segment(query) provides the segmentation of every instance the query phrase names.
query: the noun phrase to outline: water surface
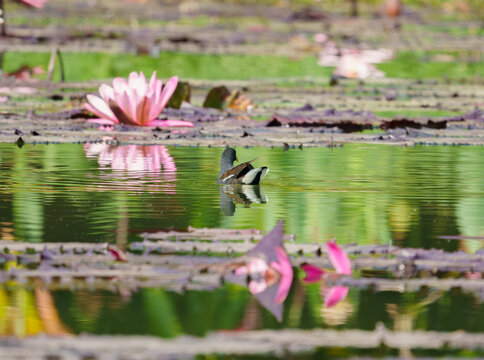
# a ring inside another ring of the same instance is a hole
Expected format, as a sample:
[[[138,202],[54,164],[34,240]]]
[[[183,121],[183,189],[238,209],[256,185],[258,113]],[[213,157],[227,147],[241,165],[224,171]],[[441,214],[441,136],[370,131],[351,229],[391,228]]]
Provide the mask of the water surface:
[[[89,147],[80,145],[27,145],[20,149],[11,144],[1,144],[0,149],[0,234],[2,238],[35,242],[46,241],[124,242],[139,239],[137,233],[173,227],[182,230],[189,227],[257,228],[268,232],[280,218],[285,221],[286,232],[295,233],[297,242],[322,242],[334,237],[341,243],[391,243],[402,246],[476,250],[482,243],[475,240],[447,241],[437,237],[449,235],[484,236],[484,150],[480,147],[395,147],[372,145],[347,145],[336,149],[318,148],[284,151],[280,149],[238,148],[238,157],[242,162],[260,156],[255,165],[269,166],[270,171],[260,188],[228,190],[215,184],[222,148],[141,147],[131,146],[112,147],[102,144],[95,144]]]
[[[215,184],[222,148],[193,148],[125,145],[116,147],[98,143],[89,145],[26,145],[20,149],[10,144],[0,144],[0,239],[34,242],[112,242],[123,248],[128,242],[140,240],[139,233],[170,228],[206,227],[271,229],[279,219],[284,219],[286,232],[294,233],[298,242],[323,242],[334,237],[340,243],[376,244],[385,243],[413,247],[435,247],[473,252],[481,247],[482,240],[445,240],[438,237],[452,235],[484,237],[484,153],[481,147],[396,147],[369,145],[346,145],[341,148],[314,148],[284,151],[280,149],[238,148],[238,158],[243,161],[259,157],[255,164],[269,166],[270,172],[260,187],[223,187]],[[228,283],[211,290],[175,292],[157,288],[134,291],[122,290],[48,290],[28,287],[12,282],[0,286],[0,335],[24,336],[45,333],[54,335],[83,333],[145,335],[172,337],[184,334],[202,336],[211,331],[286,328],[328,328],[372,330],[381,321],[388,329],[484,332],[483,293],[465,293],[458,289],[446,292],[423,289],[417,292],[373,291],[369,289],[351,288],[348,295],[333,307],[324,306],[324,284],[303,284],[304,273],[296,269],[295,280],[283,307],[281,323],[245,286]]]

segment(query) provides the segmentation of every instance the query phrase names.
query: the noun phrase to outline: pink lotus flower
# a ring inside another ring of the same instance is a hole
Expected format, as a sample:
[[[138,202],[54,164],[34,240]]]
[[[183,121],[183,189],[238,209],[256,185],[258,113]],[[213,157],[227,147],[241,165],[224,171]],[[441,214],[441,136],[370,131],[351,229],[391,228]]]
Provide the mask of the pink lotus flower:
[[[47,0],[20,0],[24,3],[33,7],[40,8],[41,8],[49,1]]]
[[[148,83],[143,72],[138,73],[132,72],[129,76],[128,81],[122,78],[114,78],[112,87],[103,83],[99,88],[99,93],[101,97],[89,94],[87,97],[88,102],[84,104],[85,109],[99,117],[98,119],[89,119],[88,122],[92,122],[106,126],[110,126],[121,123],[138,126],[179,127],[194,127],[192,122],[180,120],[158,120],[156,118],[162,111],[175,91],[179,78],[175,76],[169,79],[163,89],[161,80],[157,79],[155,70]]]
[[[384,77],[384,73],[376,68],[375,64],[385,62],[391,59],[394,53],[389,49],[385,49],[383,48],[374,50],[366,49],[360,49],[338,48],[335,42],[331,41],[327,41],[325,46],[319,55],[318,64],[322,66],[333,66],[337,68],[334,71],[333,75],[348,78],[356,78],[360,79],[373,78],[379,78]]]
[[[337,274],[346,275],[351,275],[351,263],[346,253],[345,253],[338,247],[334,241],[327,242],[328,256],[331,263],[334,267]],[[322,292],[325,306],[330,307],[335,305],[347,296],[349,288],[345,286],[336,286],[330,287],[322,286]],[[309,283],[317,282],[322,278],[329,275],[325,270],[309,264],[305,264],[300,267],[306,272],[306,276],[303,280]]]

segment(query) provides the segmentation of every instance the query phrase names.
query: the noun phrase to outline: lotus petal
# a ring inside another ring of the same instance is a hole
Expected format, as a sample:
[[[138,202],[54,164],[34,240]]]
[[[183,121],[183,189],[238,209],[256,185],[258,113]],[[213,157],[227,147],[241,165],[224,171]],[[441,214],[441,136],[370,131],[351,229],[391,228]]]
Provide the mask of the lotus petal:
[[[145,76],[143,72],[140,72],[140,74],[135,73],[137,72],[132,72],[129,76],[128,83],[130,88],[134,90],[140,100],[146,93],[148,89],[148,84],[147,84]]]
[[[248,288],[251,293],[251,294],[255,295],[260,293],[267,289],[267,284],[265,280],[261,280],[263,281],[250,281],[248,285]]]
[[[300,267],[306,272],[306,276],[303,280],[304,282],[311,283],[316,282],[320,280],[325,271],[315,266],[309,264],[305,264]]]
[[[347,275],[351,275],[351,264],[350,260],[345,252],[344,252],[338,247],[334,241],[328,241],[327,244],[328,252],[328,256],[337,273]]]
[[[114,90],[111,86],[104,84],[102,84],[99,88],[99,94],[101,95],[102,99],[106,101],[107,103],[110,101],[114,101]]]
[[[178,78],[179,77],[175,76],[170,78],[163,89],[161,93],[159,107],[160,105],[161,111],[160,109],[160,113],[166,105],[173,94],[177,86],[178,82]],[[155,115],[158,116],[158,114]]]
[[[133,122],[134,123],[138,125],[142,125],[137,116],[137,106],[139,101],[137,93],[135,89],[129,88],[125,94],[126,94],[126,99],[128,107],[126,111],[125,112],[126,114]]]
[[[100,125],[113,125],[117,123],[112,120],[100,118],[94,118],[92,119],[88,119],[87,122],[94,123],[96,123]],[[89,110],[89,111],[93,112],[90,110]]]
[[[276,247],[275,251],[277,255],[278,261],[276,262],[271,262],[270,265],[271,267],[280,273],[281,277],[278,290],[276,295],[275,302],[278,303],[282,303],[286,298],[288,294],[292,284],[293,278],[293,271],[291,262],[289,257],[287,253],[284,249],[280,247]]]
[[[161,80],[156,79],[154,82],[153,88],[152,89],[153,93],[151,95],[152,102],[152,106],[150,114],[150,119],[154,119],[160,114],[163,109],[161,106],[162,105],[161,100],[162,88],[162,84]]]
[[[265,275],[266,271],[268,270],[268,266],[266,262],[263,260],[259,258],[253,258],[247,265],[241,266],[236,269],[235,272],[236,275],[249,274],[258,274]]]
[[[345,299],[349,291],[349,287],[343,286],[332,286],[324,295],[324,305],[327,307],[331,307],[335,305],[339,302]]]
[[[144,126],[148,123],[149,123],[150,119],[148,118],[151,105],[151,101],[146,97],[142,97],[144,98],[137,104],[136,111],[136,115],[137,123],[142,126]]]
[[[104,100],[97,96],[88,94],[87,99],[89,103],[85,103],[84,106],[87,110],[100,117],[105,118],[111,120],[116,123],[119,123],[116,117],[112,111],[109,106]]]
[[[163,120],[156,119],[151,121],[146,124],[147,126],[164,127],[194,127],[193,123],[189,121],[172,119],[164,120]]]
[[[154,71],[150,79],[148,86],[151,90],[155,89],[155,85],[157,80],[157,76],[156,78],[157,73],[158,72]]]

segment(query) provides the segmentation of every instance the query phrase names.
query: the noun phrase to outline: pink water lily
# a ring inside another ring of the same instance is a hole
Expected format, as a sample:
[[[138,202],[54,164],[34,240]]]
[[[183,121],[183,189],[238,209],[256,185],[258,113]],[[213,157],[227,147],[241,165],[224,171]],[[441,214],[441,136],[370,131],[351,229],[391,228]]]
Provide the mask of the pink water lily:
[[[328,256],[331,263],[335,269],[337,274],[346,275],[351,275],[351,263],[349,258],[346,253],[339,248],[334,241],[328,241],[326,245],[328,250]],[[345,286],[336,286],[330,287],[322,286],[322,292],[325,306],[330,307],[335,305],[346,297],[349,291],[349,288]],[[308,283],[316,282],[325,276],[329,275],[325,270],[310,264],[305,264],[300,267],[306,272],[306,276],[303,280]]]
[[[99,88],[100,97],[92,94],[87,95],[88,102],[84,104],[85,109],[99,117],[98,119],[89,119],[88,122],[93,122],[105,126],[110,126],[122,123],[130,125],[139,126],[178,127],[194,127],[192,122],[180,120],[160,120],[156,119],[166,105],[176,89],[178,82],[178,76],[171,77],[163,88],[162,81],[156,78],[156,70],[148,81],[143,73],[132,72],[127,80],[118,77],[113,80],[113,86],[102,84]]]

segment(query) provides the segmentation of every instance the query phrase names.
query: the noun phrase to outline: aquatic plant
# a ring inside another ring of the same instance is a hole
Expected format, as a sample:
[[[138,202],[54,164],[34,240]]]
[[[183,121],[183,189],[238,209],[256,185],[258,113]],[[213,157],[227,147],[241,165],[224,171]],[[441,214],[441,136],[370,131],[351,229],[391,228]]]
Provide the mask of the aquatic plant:
[[[138,126],[179,127],[194,127],[192,122],[180,120],[160,120],[155,118],[161,113],[176,89],[178,82],[178,76],[171,77],[163,88],[162,81],[156,78],[156,70],[152,75],[148,83],[142,71],[140,73],[132,72],[127,80],[118,77],[113,80],[113,86],[102,84],[99,88],[99,93],[101,97],[91,94],[87,95],[88,102],[84,104],[85,109],[99,117],[98,119],[90,119],[87,121],[110,126],[121,123]]]
[[[346,78],[356,78],[360,79],[373,78],[380,78],[386,75],[376,68],[375,64],[386,62],[392,59],[394,53],[389,49],[383,48],[375,49],[338,48],[334,41],[325,41],[324,47],[319,56],[318,64],[322,66],[327,66],[336,67],[333,73],[334,76]]]
[[[326,245],[328,250],[328,258],[335,269],[337,274],[346,275],[351,275],[351,263],[349,258],[346,253],[339,248],[334,241],[328,241]],[[337,286],[329,287],[322,285],[321,292],[324,299],[324,303],[327,308],[335,305],[347,296],[349,288],[345,286]],[[306,277],[302,280],[308,283],[316,282],[328,274],[325,270],[310,264],[305,264],[300,267],[306,272]]]

